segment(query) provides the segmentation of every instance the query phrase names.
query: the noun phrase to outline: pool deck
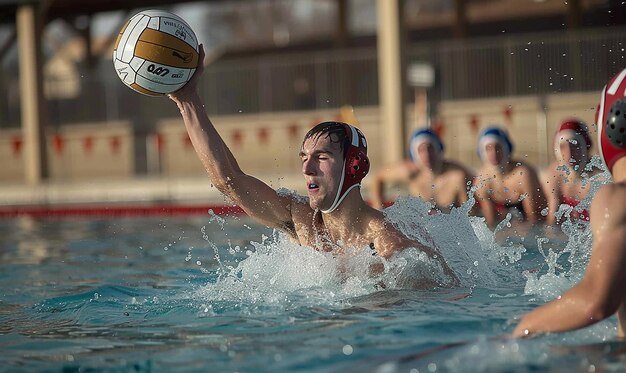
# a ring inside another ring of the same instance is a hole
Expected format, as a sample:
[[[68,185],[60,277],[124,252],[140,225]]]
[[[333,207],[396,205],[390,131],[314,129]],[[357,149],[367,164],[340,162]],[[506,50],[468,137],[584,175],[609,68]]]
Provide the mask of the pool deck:
[[[199,211],[206,213],[208,208],[232,212],[233,204],[218,191],[205,176],[192,178],[140,178],[130,179],[65,182],[49,181],[36,186],[30,186],[22,184],[0,184],[0,216],[33,215],[39,216],[54,215],[96,215],[100,212],[121,215],[138,214],[145,215],[163,213],[191,213]],[[286,188],[304,194],[304,183],[301,174],[287,177],[268,176],[262,179],[274,188]]]

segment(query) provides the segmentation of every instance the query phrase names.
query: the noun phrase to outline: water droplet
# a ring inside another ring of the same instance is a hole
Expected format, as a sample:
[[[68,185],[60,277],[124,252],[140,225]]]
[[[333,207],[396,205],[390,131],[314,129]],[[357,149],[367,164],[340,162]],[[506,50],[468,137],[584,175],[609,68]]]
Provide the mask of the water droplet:
[[[343,346],[342,351],[345,354],[343,355],[348,355],[348,356],[352,354],[353,352],[353,348],[352,346],[348,344]]]

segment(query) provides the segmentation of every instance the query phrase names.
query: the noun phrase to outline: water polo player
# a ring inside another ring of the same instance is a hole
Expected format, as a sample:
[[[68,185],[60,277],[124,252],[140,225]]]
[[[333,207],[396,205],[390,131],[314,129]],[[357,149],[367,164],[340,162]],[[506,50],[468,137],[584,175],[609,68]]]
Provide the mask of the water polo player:
[[[178,106],[191,141],[213,184],[251,217],[265,225],[283,230],[299,243],[316,249],[341,253],[344,248],[374,249],[376,254],[386,259],[405,249],[414,247],[423,251],[436,266],[438,275],[423,278],[413,285],[417,287],[450,286],[459,283],[456,276],[435,248],[427,247],[407,237],[386,220],[382,212],[367,205],[360,194],[360,182],[369,170],[366,139],[361,131],[350,125],[338,122],[326,122],[318,124],[306,134],[300,152],[302,170],[309,200],[287,193],[279,193],[262,181],[242,172],[235,158],[209,119],[197,91],[197,82],[204,69],[201,65],[190,83],[180,90],[169,96]],[[201,58],[205,54],[201,48]]]
[[[478,173],[476,184],[477,189],[475,195],[488,225],[493,226],[503,219],[508,212],[518,212],[518,216],[522,219],[534,223],[543,219],[541,212],[547,205],[536,170],[531,166],[519,160],[512,158],[513,145],[506,131],[498,127],[489,127],[482,131],[478,139],[478,152],[483,163]]]
[[[467,201],[469,187],[473,178],[473,174],[462,165],[444,158],[444,145],[439,136],[432,129],[425,128],[414,131],[409,140],[409,159],[396,164],[385,167],[376,174],[372,183],[372,202],[374,207],[381,208],[385,200],[384,195],[384,187],[386,183],[402,183],[406,185],[410,195],[419,197],[432,204],[435,209],[444,212],[449,211],[451,207],[457,207]]]
[[[554,143],[555,160],[548,168],[544,186],[546,196],[548,200],[548,215],[546,220],[549,225],[557,223],[555,215],[561,204],[566,204],[574,208],[569,216],[575,219],[589,220],[589,214],[587,210],[578,211],[575,207],[585,198],[589,192],[592,184],[585,179],[599,172],[585,169],[590,158],[590,150],[592,146],[592,141],[589,135],[587,125],[578,118],[570,118],[561,122],[555,134]]]

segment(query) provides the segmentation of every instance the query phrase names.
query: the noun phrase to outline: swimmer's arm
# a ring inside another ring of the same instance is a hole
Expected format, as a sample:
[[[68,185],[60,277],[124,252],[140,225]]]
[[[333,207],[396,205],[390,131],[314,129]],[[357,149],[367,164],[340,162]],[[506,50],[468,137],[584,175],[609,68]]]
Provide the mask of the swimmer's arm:
[[[496,221],[496,214],[495,207],[489,196],[489,188],[491,188],[490,183],[480,177],[476,179],[477,189],[475,195],[476,200],[480,202],[480,209],[486,222],[488,226],[493,227]]]
[[[555,300],[536,309],[524,316],[512,334],[518,337],[547,332],[561,332],[581,328],[595,323],[613,315],[623,301],[626,290],[626,248],[624,244],[626,240],[626,222],[622,217],[609,214],[611,204],[616,202],[623,203],[626,198],[617,201],[604,190],[598,192],[592,206],[591,217],[594,240],[591,258],[584,277],[581,282]]]
[[[207,116],[203,103],[197,92],[197,85],[204,68],[201,63],[193,77],[181,90],[169,95],[179,108],[186,128],[195,150],[209,177],[215,186],[248,214],[262,223],[271,227],[282,228],[292,220],[290,210],[291,199],[278,196],[276,191],[263,182],[244,173],[240,168],[235,158]],[[204,49],[200,47],[200,61],[204,60]]]
[[[545,218],[541,214],[541,212],[547,205],[546,198],[541,184],[537,172],[529,166],[523,167],[524,174],[522,176],[523,183],[525,184],[525,192],[527,197],[521,202],[527,219],[530,223],[535,223]]]
[[[384,184],[391,182],[404,182],[406,183],[410,181],[411,172],[410,167],[405,161],[397,164],[385,167],[375,174],[372,181],[371,198],[372,207],[379,209],[383,207],[385,201],[384,192]]]
[[[558,175],[556,174],[556,170],[550,170],[549,174],[544,184],[544,189],[546,197],[548,201],[548,214],[546,218],[546,223],[552,225],[556,223],[556,214],[562,197],[559,182]]]
[[[460,178],[458,193],[458,197],[457,199],[460,205],[464,204],[469,199],[468,194],[472,184],[474,176],[470,174],[466,171],[461,171],[462,175]]]

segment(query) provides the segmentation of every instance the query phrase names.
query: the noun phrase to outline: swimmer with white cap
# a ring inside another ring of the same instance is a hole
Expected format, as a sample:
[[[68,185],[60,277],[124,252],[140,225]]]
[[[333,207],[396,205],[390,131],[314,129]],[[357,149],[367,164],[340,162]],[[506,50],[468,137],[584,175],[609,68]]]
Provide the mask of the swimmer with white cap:
[[[478,153],[483,163],[478,173],[475,197],[479,204],[488,226],[494,226],[503,219],[510,212],[516,212],[520,218],[529,222],[535,223],[543,219],[541,212],[547,205],[536,170],[531,166],[519,160],[512,158],[513,146],[506,131],[498,127],[493,126],[482,131],[478,140]]]
[[[597,114],[597,121],[599,150],[604,162],[613,177],[613,183],[602,186],[595,195],[590,210],[590,219],[593,238],[591,256],[583,278],[579,283],[552,301],[526,314],[514,330],[513,335],[519,337],[529,336],[541,333],[570,331],[588,326],[617,314],[617,333],[620,338],[626,337],[626,154],[626,119],[624,115],[626,108],[626,68],[612,79],[604,88]]]
[[[384,204],[384,184],[389,183],[401,183],[407,186],[409,194],[420,198],[432,204],[434,209],[443,212],[449,212],[452,207],[458,207],[468,200],[468,191],[474,175],[462,165],[444,158],[444,145],[438,135],[429,128],[417,129],[410,137],[409,146],[409,159],[396,164],[385,167],[375,175],[372,184],[372,203],[374,207],[381,208]]]
[[[207,116],[202,100],[197,91],[197,83],[204,70],[201,63],[192,79],[181,90],[169,95],[179,108],[186,128],[195,150],[213,184],[251,217],[261,223],[286,232],[295,242],[318,250],[331,251],[340,256],[346,249],[371,250],[381,258],[388,258],[408,248],[417,248],[439,265],[443,276],[417,278],[411,287],[446,287],[458,285],[458,278],[435,247],[428,247],[406,236],[387,220],[382,212],[369,206],[363,199],[360,192],[360,183],[369,171],[368,145],[364,135],[360,130],[348,124],[339,122],[324,122],[317,125],[306,134],[300,149],[303,176],[308,198],[275,190],[264,182],[243,172],[232,153]],[[201,62],[205,52],[200,48]]]
[[[597,169],[587,169],[592,143],[587,126],[584,122],[576,118],[568,118],[561,123],[554,136],[554,148],[555,160],[548,168],[544,187],[546,196],[548,200],[548,215],[546,221],[549,225],[557,223],[556,214],[561,204],[566,204],[573,207],[570,217],[578,220],[589,221],[589,211],[575,209],[587,195],[592,184],[585,180],[601,171]]]

